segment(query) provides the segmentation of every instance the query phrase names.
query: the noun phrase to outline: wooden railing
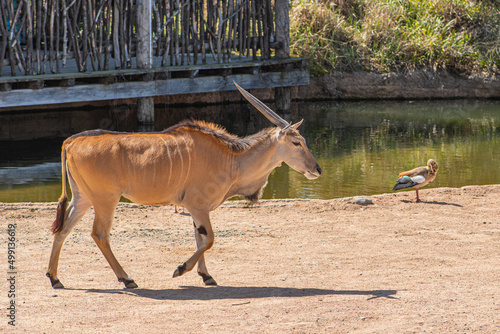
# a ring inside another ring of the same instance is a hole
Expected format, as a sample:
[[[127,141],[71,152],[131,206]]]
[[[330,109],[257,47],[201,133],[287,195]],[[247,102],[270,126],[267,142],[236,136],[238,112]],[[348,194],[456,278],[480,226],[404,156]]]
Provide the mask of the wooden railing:
[[[70,59],[76,63],[76,70],[80,72],[135,68],[135,57],[138,43],[137,32],[136,0],[0,0],[0,54],[1,66],[10,68],[3,75],[33,75],[60,73]],[[209,62],[226,63],[237,57],[244,57],[263,60],[269,59],[273,49],[279,49],[283,45],[275,39],[274,7],[270,0],[151,0],[151,37],[153,56],[162,60],[158,66],[199,65]]]

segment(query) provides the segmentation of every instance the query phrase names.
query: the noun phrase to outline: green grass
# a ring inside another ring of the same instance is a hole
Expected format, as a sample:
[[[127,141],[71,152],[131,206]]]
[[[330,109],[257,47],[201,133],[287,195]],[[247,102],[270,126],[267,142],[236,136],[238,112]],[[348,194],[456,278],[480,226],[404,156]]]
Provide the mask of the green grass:
[[[490,0],[338,0],[331,1],[318,0],[291,0],[290,20],[291,54],[298,56],[310,58],[309,70],[316,75],[333,71],[350,71],[363,70],[384,73],[394,71],[404,71],[422,68],[444,69],[452,73],[461,74],[490,74],[497,71],[500,63],[500,1]]]

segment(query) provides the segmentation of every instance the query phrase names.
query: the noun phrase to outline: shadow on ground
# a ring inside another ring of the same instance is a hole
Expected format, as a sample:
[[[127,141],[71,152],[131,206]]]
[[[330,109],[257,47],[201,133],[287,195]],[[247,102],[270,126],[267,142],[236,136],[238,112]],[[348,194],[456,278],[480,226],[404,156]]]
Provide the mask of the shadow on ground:
[[[419,203],[414,202],[416,201],[406,200],[401,200],[401,202],[407,203],[422,204],[426,204],[443,205],[447,205],[459,207],[463,207],[462,205],[454,203],[443,202],[435,201],[423,201]]]
[[[286,298],[295,297],[324,296],[333,295],[356,295],[370,297],[367,299],[385,298],[396,299],[397,290],[371,290],[367,291],[355,290],[335,290],[306,288],[302,289],[296,288],[266,287],[234,287],[228,286],[206,287],[183,286],[179,289],[162,289],[158,290],[150,289],[90,289],[84,290],[89,293],[106,294],[120,294],[133,295],[144,298],[148,298],[158,300],[209,300],[232,299],[250,299],[261,298],[282,297]],[[67,289],[70,290],[81,290],[83,289]]]

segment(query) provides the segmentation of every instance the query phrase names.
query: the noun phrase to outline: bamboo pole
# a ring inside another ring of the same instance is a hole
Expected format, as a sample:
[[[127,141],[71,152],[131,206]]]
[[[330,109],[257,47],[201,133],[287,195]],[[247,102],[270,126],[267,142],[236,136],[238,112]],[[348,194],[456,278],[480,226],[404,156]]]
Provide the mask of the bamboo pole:
[[[193,48],[193,64],[197,65],[198,59],[198,32],[197,13],[196,0],[192,0],[191,19],[191,36]],[[188,38],[189,42],[190,38]]]
[[[87,2],[86,0],[82,0],[82,6],[83,26],[82,45],[82,58],[81,60],[83,73],[87,71],[88,51],[88,45],[89,31],[87,12]]]
[[[217,14],[218,12],[218,18],[217,39],[217,59],[218,63],[222,63],[222,47],[223,35],[222,37],[223,31],[223,21],[222,6],[218,0]]]
[[[4,60],[7,48],[7,42],[8,40],[7,35],[8,37],[7,26],[6,18],[7,16],[5,10],[6,6],[4,3],[4,1],[0,1],[0,31],[2,35],[1,39],[0,48],[0,60],[3,65],[3,60]],[[0,76],[2,76],[2,72],[0,68]]]
[[[80,49],[80,43],[78,37],[78,25],[79,9],[81,5],[81,1],[77,0],[76,5],[71,7],[70,12],[72,12],[71,17],[68,15],[69,20],[70,18],[69,31],[73,42],[75,59],[77,66],[79,72],[83,72],[83,68],[81,59],[82,57]]]
[[[179,20],[180,22],[179,16],[176,16],[174,20],[175,20],[175,30],[174,34],[175,42],[175,49],[174,49],[176,60],[176,65],[179,65],[180,63],[180,57],[179,53],[180,49],[179,44],[179,31],[180,33],[179,26]],[[176,0],[176,8],[180,8],[179,0]]]
[[[114,0],[113,3],[112,19],[113,21],[112,25],[113,35],[113,51],[115,63],[115,69],[121,68],[121,63],[120,40],[120,36],[119,38],[120,32],[120,9],[119,4],[120,0]]]
[[[26,18],[29,14],[25,10],[21,11],[24,6],[28,6],[29,10],[29,3],[24,4],[24,2],[18,3],[18,6],[14,22],[12,24],[11,30],[15,33],[13,39],[13,45],[15,53],[16,60],[17,60],[20,71],[26,73],[26,70],[28,67],[29,73],[32,73],[31,68],[31,63],[29,60],[32,58],[26,58],[21,47],[20,42],[20,36],[22,31],[21,29],[26,23]],[[15,26],[20,26],[16,32]],[[18,24],[18,20],[22,21]]]
[[[95,22],[97,19],[92,0],[84,0],[84,8],[85,6],[84,15],[84,26],[87,25],[87,36],[84,36],[85,44],[86,49],[87,47],[87,56],[85,59],[86,63],[90,57],[90,59],[92,70],[95,71],[97,70],[96,64],[97,60],[96,55],[97,53],[95,41],[96,37],[96,32],[95,28],[96,26]],[[85,70],[87,70],[87,66],[85,66]]]
[[[135,13],[134,6],[134,0],[129,0],[131,1],[127,1],[127,7],[126,11],[127,15],[127,20],[125,23],[126,31],[127,33],[125,37],[125,47],[126,65],[127,69],[132,67],[132,48],[134,44],[133,41],[133,35],[134,25],[136,24],[134,14]],[[148,21],[151,25],[151,17],[149,17]]]
[[[265,59],[265,56],[263,50],[263,46],[264,42],[263,37],[263,16],[262,18],[263,11],[263,7],[262,2],[261,2],[256,9],[257,9],[256,15],[257,19],[258,42],[258,44],[257,49],[260,45],[261,56],[261,60]]]
[[[34,15],[35,19],[34,21],[36,25],[36,59],[37,69],[36,73],[41,75],[41,55],[40,51],[42,32],[41,28],[42,28],[41,22],[42,14],[41,15],[42,7],[41,0],[38,0],[33,2],[35,5],[36,10],[35,17]],[[28,75],[31,71],[31,67],[30,64],[28,64],[28,68],[26,68],[26,72]]]
[[[10,27],[10,31],[8,34],[9,57],[10,61],[11,71],[12,76],[16,76],[15,64],[16,66],[16,61],[22,72],[24,72],[24,68],[17,54],[17,36],[15,29],[16,25],[20,12],[21,7],[23,3],[19,5],[16,11],[14,11],[14,4],[11,0],[9,4],[8,2],[6,8],[7,6],[8,13],[10,20],[8,24]]]
[[[187,52],[187,47],[189,31],[189,12],[190,8],[189,6],[189,2],[188,0],[188,4],[184,10],[180,12],[182,13],[181,18],[181,65],[185,65],[185,57],[187,57],[186,61],[187,61],[188,66],[190,64],[190,60],[188,55]]]
[[[239,55],[239,59],[242,59],[242,55],[244,54],[244,38],[243,33],[244,29],[244,22],[243,18],[244,12],[244,4],[242,1],[241,5],[241,9],[238,14],[238,21],[239,19],[238,28],[238,35]]]
[[[161,52],[161,46],[160,48],[161,40],[161,36],[162,32],[160,18],[160,11],[156,5],[152,3],[152,23],[154,23],[154,26],[152,26],[151,34],[157,33],[153,36],[151,36],[153,39],[152,45],[155,56],[159,56]],[[156,49],[155,47],[156,44]]]
[[[55,0],[55,20],[56,24],[55,28],[57,36],[56,35],[55,50],[55,55],[56,73],[60,73],[60,65],[59,61],[60,57],[60,26],[61,28],[60,19],[60,9],[59,0]]]
[[[167,35],[165,45],[166,43],[166,48],[164,56],[162,62],[162,66],[166,66],[167,64],[169,54],[170,56],[170,65],[174,64],[173,63],[173,54],[172,49],[173,51],[172,45],[173,41],[172,36],[173,30],[172,28],[173,22],[171,19],[171,15],[173,8],[172,0],[167,0],[166,2],[167,6],[166,9],[166,13],[168,16],[166,24],[167,29],[166,31]]]
[[[200,0],[200,15],[199,13],[200,19],[200,38],[201,46],[202,60],[202,64],[206,64],[206,57],[205,40],[206,30],[204,18],[205,16],[205,5],[203,0]],[[209,1],[211,0],[206,0]],[[208,7],[208,2],[207,5]]]
[[[56,11],[55,9],[56,1],[52,1],[50,4],[50,9],[49,30],[49,59],[50,69],[51,73],[55,73],[55,64],[54,37],[54,31],[55,19]]]
[[[111,6],[110,6],[108,1],[105,2],[106,6],[106,9],[104,13],[103,20],[104,27],[105,33],[105,44],[104,51],[105,49],[104,62],[104,70],[108,70],[109,68],[110,47],[110,43],[112,34],[111,29],[111,22],[110,17],[111,13]]]
[[[43,41],[43,53],[41,61],[42,61],[42,66],[41,73],[44,74],[46,73],[48,58],[48,50],[47,35],[44,28],[46,27],[47,23],[47,15],[48,17],[47,8],[42,2],[40,4],[42,8],[41,7],[42,17],[42,21],[40,31],[42,35]]]

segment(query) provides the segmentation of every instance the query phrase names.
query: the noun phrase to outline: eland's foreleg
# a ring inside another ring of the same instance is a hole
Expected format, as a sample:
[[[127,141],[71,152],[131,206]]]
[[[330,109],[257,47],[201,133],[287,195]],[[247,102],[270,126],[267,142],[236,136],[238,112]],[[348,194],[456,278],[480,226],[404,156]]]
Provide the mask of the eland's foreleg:
[[[91,235],[97,245],[101,251],[116,275],[119,282],[123,282],[126,288],[137,288],[137,284],[129,277],[117,260],[112,251],[110,246],[109,237],[114,213],[118,200],[114,204],[107,206],[94,206],[95,212],[95,219]]]
[[[201,212],[188,208],[195,222],[195,235],[197,246],[196,252],[185,262],[174,271],[173,277],[177,277],[193,269],[197,262],[199,263],[199,274],[203,277],[205,284],[212,285],[216,285],[216,284],[212,277],[208,273],[204,261],[203,255],[205,251],[211,248],[214,242],[214,235],[210,221],[208,212]],[[202,275],[208,275],[205,277]]]
[[[52,247],[49,263],[46,275],[50,279],[52,287],[56,289],[64,288],[57,275],[59,258],[62,247],[66,238],[70,233],[74,227],[76,225],[91,206],[90,201],[82,194],[76,190],[73,193],[73,197],[66,211],[63,221],[63,228],[58,232],[54,233],[54,237]]]
[[[205,262],[204,256],[203,253],[198,261],[198,266],[197,271],[199,276],[200,275],[201,276],[205,285],[217,285],[217,283],[216,282],[208,272]],[[193,223],[194,227],[194,231],[196,242],[197,248],[201,247],[203,243],[203,236],[207,234],[206,233],[205,229],[202,227],[197,227],[197,226],[196,222]]]

